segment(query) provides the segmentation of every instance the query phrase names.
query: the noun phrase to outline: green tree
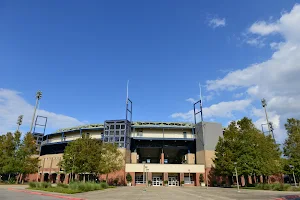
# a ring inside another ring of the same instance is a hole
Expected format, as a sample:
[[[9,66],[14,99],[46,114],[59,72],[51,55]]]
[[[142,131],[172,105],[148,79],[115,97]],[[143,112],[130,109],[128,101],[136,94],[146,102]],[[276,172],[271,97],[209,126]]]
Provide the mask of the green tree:
[[[101,141],[87,137],[84,134],[84,137],[73,141],[68,144],[64,152],[63,159],[63,160],[60,164],[66,172],[76,174],[94,173],[96,172],[98,168],[98,164],[101,158]],[[85,175],[84,177],[84,182],[85,180]]]
[[[231,176],[234,171],[234,163],[236,162],[237,169],[239,175],[249,176],[256,175],[263,175],[268,176],[273,174],[280,173],[282,169],[281,158],[280,159],[281,153],[279,147],[271,137],[272,136],[265,136],[261,131],[256,128],[251,119],[245,117],[239,121],[230,123],[226,129],[223,138],[219,138],[218,144],[216,146],[216,156],[214,160],[215,166],[215,170],[217,175],[224,175]]]
[[[284,143],[283,151],[284,155],[289,159],[287,161],[286,159],[286,164],[285,169],[288,174],[292,174],[292,170],[289,166],[289,165],[293,165],[294,167],[294,171],[296,176],[300,176],[300,120],[292,118],[288,119],[287,118],[287,123],[285,124],[285,128],[287,132],[287,136],[288,136]]]
[[[37,172],[38,168],[39,159],[38,159],[36,142],[33,136],[29,131],[24,137],[17,152],[17,157],[16,155],[17,161],[18,171],[21,175],[22,173],[22,184],[24,181],[24,179],[27,174],[29,174]]]
[[[90,173],[97,174],[107,174],[121,169],[123,165],[124,161],[122,158],[122,154],[114,144],[103,143],[99,140],[90,138],[84,135],[83,137],[73,141],[68,144],[65,150],[63,156],[63,160],[59,163],[62,167],[67,173],[80,174]]]
[[[101,158],[98,167],[98,171],[96,171],[100,174],[106,174],[106,183],[108,180],[108,174],[119,170],[124,166],[124,159],[123,155],[119,150],[116,145],[108,143],[104,143],[102,144],[101,153]]]

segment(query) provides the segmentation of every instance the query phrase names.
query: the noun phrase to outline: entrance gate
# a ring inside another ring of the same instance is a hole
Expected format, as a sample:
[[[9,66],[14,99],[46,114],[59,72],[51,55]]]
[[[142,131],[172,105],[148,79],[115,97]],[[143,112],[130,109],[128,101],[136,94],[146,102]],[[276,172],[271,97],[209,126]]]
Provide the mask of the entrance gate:
[[[154,186],[162,186],[162,184],[161,177],[153,177],[152,184]]]
[[[177,177],[169,177],[168,180],[168,185],[171,186],[179,186],[177,179]]]

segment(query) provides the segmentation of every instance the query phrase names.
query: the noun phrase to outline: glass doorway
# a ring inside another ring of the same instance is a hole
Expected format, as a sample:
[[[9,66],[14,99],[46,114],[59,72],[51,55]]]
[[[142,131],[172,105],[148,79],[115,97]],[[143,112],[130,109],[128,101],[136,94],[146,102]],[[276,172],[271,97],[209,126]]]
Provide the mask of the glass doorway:
[[[179,186],[179,181],[178,183],[177,177],[168,177],[168,185],[171,186]]]
[[[155,186],[162,186],[162,184],[161,177],[156,177],[158,176],[154,177],[153,176],[152,185]]]

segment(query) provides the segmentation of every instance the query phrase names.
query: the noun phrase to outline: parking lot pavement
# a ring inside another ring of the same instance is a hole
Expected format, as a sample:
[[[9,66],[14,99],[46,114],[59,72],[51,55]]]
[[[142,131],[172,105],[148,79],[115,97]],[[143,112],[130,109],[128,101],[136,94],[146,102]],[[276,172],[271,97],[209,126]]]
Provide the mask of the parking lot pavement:
[[[75,195],[77,197],[84,198],[90,200],[102,199],[113,200],[111,199],[118,200],[124,199],[143,200],[153,199],[168,200],[197,199],[212,200],[228,200],[232,199],[241,200],[270,200],[283,197],[289,195],[300,195],[300,193],[290,192],[267,191],[255,190],[249,190],[243,189],[238,193],[236,189],[214,188],[210,188],[208,189],[196,187],[150,187],[146,188],[142,187],[120,187],[118,188],[110,189],[79,194]],[[288,200],[296,199],[295,197]]]
[[[12,190],[8,190],[7,188],[1,187],[0,190],[0,200],[56,200],[58,199],[62,200],[60,198],[56,198],[45,196],[35,195],[21,192],[17,192]]]
[[[166,200],[178,200],[187,199],[191,200],[195,199],[214,200],[273,200],[282,198],[289,195],[293,195],[294,196],[287,199],[292,200],[300,200],[297,197],[300,193],[290,192],[268,191],[242,189],[238,193],[236,189],[218,188],[207,188],[209,189],[198,187],[126,187],[118,187],[109,189],[84,193],[75,194],[71,195],[63,195],[69,198],[79,199],[94,200],[102,199],[105,200],[122,200],[126,199],[135,200],[151,200],[155,199]],[[34,194],[28,193],[24,190],[25,186],[0,187],[0,200],[8,200],[12,199],[17,200],[56,200],[62,198],[57,198],[60,194],[50,193],[54,196],[49,196],[39,195],[36,193],[42,193],[39,191]]]

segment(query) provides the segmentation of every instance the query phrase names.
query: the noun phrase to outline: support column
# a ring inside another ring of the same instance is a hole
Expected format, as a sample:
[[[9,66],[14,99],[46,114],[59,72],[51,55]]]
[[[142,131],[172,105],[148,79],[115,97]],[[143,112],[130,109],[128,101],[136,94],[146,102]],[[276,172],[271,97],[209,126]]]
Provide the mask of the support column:
[[[56,179],[56,183],[60,183],[60,174],[57,174]]]
[[[180,173],[180,185],[181,187],[181,182],[184,181],[184,173]]]
[[[164,172],[163,175],[163,181],[168,180],[168,172]]]
[[[70,174],[65,174],[64,184],[68,184],[69,182]]]
[[[152,183],[152,172],[148,172],[148,180],[151,180]],[[147,182],[147,184],[148,184],[148,183]]]
[[[164,164],[164,153],[161,153],[161,157],[160,162],[161,160],[160,164]]]
[[[245,186],[245,177],[243,176],[241,176],[241,186]]]
[[[252,176],[248,176],[248,183],[251,184],[252,184]]]
[[[195,180],[195,186],[200,186],[200,173],[197,173],[195,174],[196,176],[194,180]]]

